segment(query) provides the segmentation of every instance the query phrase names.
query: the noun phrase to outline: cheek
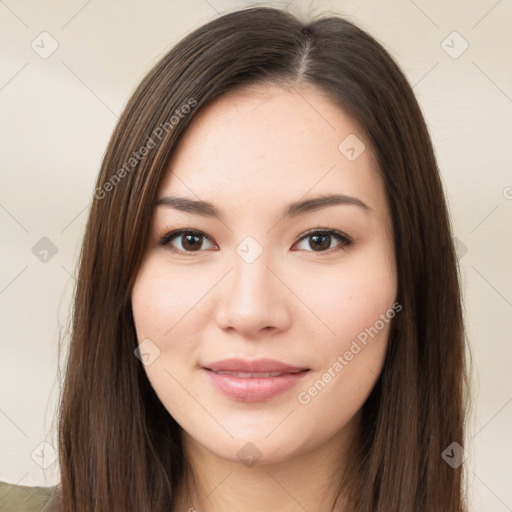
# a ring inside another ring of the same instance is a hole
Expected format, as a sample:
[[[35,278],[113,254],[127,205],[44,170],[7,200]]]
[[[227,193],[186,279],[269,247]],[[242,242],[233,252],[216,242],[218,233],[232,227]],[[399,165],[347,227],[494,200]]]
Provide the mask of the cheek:
[[[314,276],[304,277],[305,273],[301,277],[297,276],[296,283],[302,283],[297,293],[317,318],[322,334],[319,339],[329,342],[329,346],[336,346],[337,350],[343,350],[349,342],[378,322],[378,331],[386,330],[379,319],[391,308],[397,296],[396,275],[393,267],[384,257],[380,262],[378,254],[369,254],[368,257],[355,259],[335,269],[328,267],[317,269]]]
[[[135,281],[131,296],[133,315],[138,342],[149,339],[160,349],[160,356],[150,365],[144,367],[149,374],[157,368],[161,368],[168,352],[174,348],[164,341],[170,339],[185,323],[179,319],[183,319],[193,304],[189,287],[183,286],[184,282],[183,277],[178,279],[176,275],[170,275],[165,265],[154,258],[148,258],[141,267]],[[187,348],[182,344],[181,349]]]
[[[197,273],[190,268],[180,268],[178,272],[169,270],[170,265],[155,258],[151,258],[142,266],[135,282],[131,297],[134,319],[139,340],[151,335],[157,339],[162,340],[172,337],[175,331],[187,323],[187,316],[193,313],[194,307],[211,286],[208,280],[197,279]]]
[[[131,298],[134,321],[138,342],[145,343],[149,340],[148,351],[153,354],[149,364],[144,364],[144,369],[154,391],[169,411],[186,410],[188,397],[181,383],[187,382],[185,368],[187,368],[185,362],[191,360],[195,349],[193,341],[196,337],[184,334],[183,329],[187,324],[187,315],[197,298],[197,290],[186,286],[186,271],[181,270],[179,275],[170,275],[165,265],[155,259],[149,258],[143,265],[138,274],[132,291]],[[172,340],[180,339],[179,344]]]
[[[318,316],[322,315],[322,322],[328,326],[331,332],[324,330],[324,335],[315,338],[315,352],[318,356],[318,363],[312,376],[298,391],[297,400],[310,416],[323,415],[329,410],[333,419],[325,428],[335,431],[347,422],[360,409],[372,390],[380,374],[385,357],[388,339],[393,319],[401,308],[395,301],[396,293],[394,274],[385,270],[359,273],[352,267],[351,272],[324,293],[318,293],[315,302]]]

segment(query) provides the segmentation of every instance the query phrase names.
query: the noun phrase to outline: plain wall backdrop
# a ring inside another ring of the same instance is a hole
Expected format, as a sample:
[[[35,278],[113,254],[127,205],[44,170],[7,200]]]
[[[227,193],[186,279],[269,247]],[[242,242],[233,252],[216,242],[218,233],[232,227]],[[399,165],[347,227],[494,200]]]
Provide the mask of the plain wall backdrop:
[[[53,425],[60,386],[58,342],[69,320],[77,260],[99,165],[120,111],[141,79],[166,51],[187,33],[222,13],[250,5],[285,6],[285,2],[250,2],[229,0],[153,1],[90,0],[52,1],[9,0],[0,3],[0,153],[1,157],[0,228],[2,247],[0,258],[1,393],[0,398],[0,480],[22,485],[55,485],[59,480],[58,463],[55,459],[56,433]],[[465,451],[472,512],[512,512],[512,335],[512,137],[512,0],[435,1],[419,0],[292,1],[291,12],[339,13],[377,38],[395,58],[411,82],[427,121],[435,148],[450,208],[462,272],[467,327],[473,362],[473,405]]]

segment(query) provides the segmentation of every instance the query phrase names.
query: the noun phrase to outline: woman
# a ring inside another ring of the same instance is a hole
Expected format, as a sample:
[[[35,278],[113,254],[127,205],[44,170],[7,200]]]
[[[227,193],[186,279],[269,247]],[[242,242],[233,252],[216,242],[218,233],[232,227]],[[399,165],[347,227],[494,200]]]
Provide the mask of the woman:
[[[253,8],[230,13],[200,27],[175,46],[145,77],[121,115],[106,153],[97,182],[81,254],[70,349],[61,403],[59,433],[61,488],[53,502],[64,511],[210,511],[297,510],[369,512],[466,511],[462,482],[466,382],[464,337],[457,265],[445,200],[432,145],[420,108],[401,70],[378,42],[348,21],[334,16],[303,23],[287,12],[270,8]]]

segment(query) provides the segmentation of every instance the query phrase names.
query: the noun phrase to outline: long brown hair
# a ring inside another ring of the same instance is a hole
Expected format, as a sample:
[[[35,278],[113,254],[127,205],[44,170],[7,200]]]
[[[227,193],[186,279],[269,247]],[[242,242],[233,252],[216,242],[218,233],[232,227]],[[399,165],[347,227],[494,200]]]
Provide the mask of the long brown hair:
[[[404,74],[387,51],[370,35],[342,17],[328,15],[304,22],[284,10],[262,7],[231,12],[198,28],[173,47],[145,77],[125,107],[109,143],[97,181],[80,256],[71,339],[60,406],[59,447],[63,511],[68,512],[153,512],[171,510],[186,466],[178,425],[154,393],[140,361],[134,355],[137,342],[130,301],[131,288],[144,254],[157,193],[172,153],[197,113],[212,100],[241,86],[270,81],[288,87],[304,84],[319,89],[359,123],[375,151],[391,209],[395,240],[399,303],[404,308],[394,321],[382,374],[363,407],[360,435],[348,473],[340,476],[340,489],[350,501],[350,512],[465,512],[462,465],[447,464],[441,454],[453,442],[463,445],[467,395],[464,331],[457,262],[448,212],[432,144],[421,110]]]

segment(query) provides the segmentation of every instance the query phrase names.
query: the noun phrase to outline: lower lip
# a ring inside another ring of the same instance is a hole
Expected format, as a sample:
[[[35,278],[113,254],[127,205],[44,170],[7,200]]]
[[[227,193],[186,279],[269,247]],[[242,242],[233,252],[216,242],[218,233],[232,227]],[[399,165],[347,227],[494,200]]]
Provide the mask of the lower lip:
[[[280,376],[263,378],[249,377],[238,377],[230,375],[218,374],[210,370],[205,370],[209,376],[214,387],[219,391],[230,398],[240,401],[247,402],[254,402],[263,401],[269,399],[294,387],[304,378],[308,371],[284,374]]]

